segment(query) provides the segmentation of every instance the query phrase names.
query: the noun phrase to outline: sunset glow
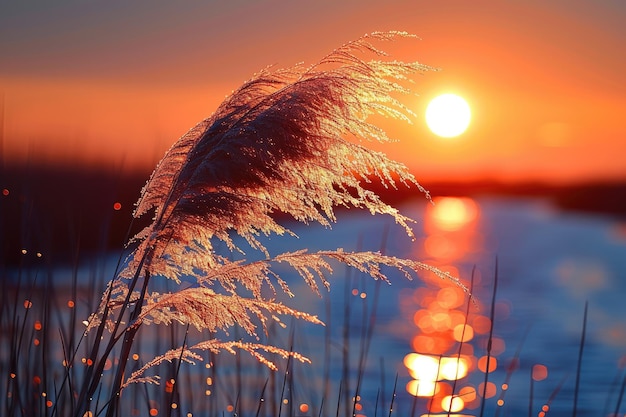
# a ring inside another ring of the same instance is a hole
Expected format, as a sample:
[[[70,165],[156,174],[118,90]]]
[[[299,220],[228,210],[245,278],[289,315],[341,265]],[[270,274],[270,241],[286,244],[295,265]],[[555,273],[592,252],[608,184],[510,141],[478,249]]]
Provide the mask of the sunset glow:
[[[437,135],[444,138],[452,138],[460,135],[466,130],[469,125],[471,117],[471,111],[469,106],[463,98],[457,95],[448,93],[440,95],[431,100],[428,105],[425,114],[426,122],[431,131]]]
[[[461,287],[434,276],[426,279],[430,286],[416,289],[411,299],[415,301],[415,309],[411,318],[416,330],[411,345],[413,352],[405,355],[404,364],[412,380],[407,384],[406,389],[409,394],[419,397],[431,397],[428,410],[432,413],[455,413],[478,408],[483,393],[472,377],[483,380],[485,371],[491,373],[499,369],[497,356],[505,352],[506,346],[502,339],[491,334],[491,321],[477,304],[468,309],[469,296]],[[425,208],[423,252],[417,251],[414,256],[422,258],[425,254],[440,267],[454,276],[464,277],[457,265],[471,252],[480,251],[483,243],[478,233],[482,209],[473,198],[447,196],[434,198],[433,204]],[[489,382],[484,393],[487,397],[495,396],[498,388]],[[480,285],[480,271],[474,270],[474,292]],[[485,353],[488,343],[492,345],[489,361]],[[496,314],[504,319],[508,314],[503,310]]]
[[[626,122],[626,1],[431,2],[423,0],[320,2],[90,2],[33,0],[0,4],[0,243],[4,305],[0,317],[0,367],[8,378],[0,382],[0,407],[14,413],[98,414],[164,415],[275,414],[373,416],[382,412],[423,417],[475,417],[485,414],[553,416],[605,407],[604,414],[621,414],[610,402],[626,389],[626,324],[622,322],[626,289]]]
[[[172,143],[195,124],[212,113],[227,94],[267,65],[289,66],[298,61],[310,65],[331,49],[382,26],[415,33],[421,40],[385,45],[393,58],[416,60],[441,70],[424,74],[411,88],[418,96],[405,104],[418,115],[411,125],[388,123],[392,136],[400,141],[380,148],[418,172],[420,179],[469,181],[488,177],[508,181],[534,180],[568,182],[597,178],[626,178],[621,156],[626,152],[625,129],[621,116],[626,110],[623,77],[626,67],[619,51],[625,50],[624,9],[615,2],[567,7],[566,3],[527,2],[515,3],[489,2],[470,5],[457,1],[447,8],[436,3],[404,0],[388,3],[361,1],[357,15],[346,6],[309,4],[297,7],[268,7],[262,2],[213,4],[177,7],[175,14],[164,1],[153,2],[149,20],[139,5],[117,15],[107,12],[107,3],[88,3],[75,7],[50,7],[53,17],[44,20],[35,4],[0,13],[6,41],[0,41],[0,79],[4,125],[4,157],[13,164],[44,160],[50,163],[150,170]],[[450,91],[471,103],[471,125],[457,140],[431,140],[433,135],[423,119],[430,99]],[[211,54],[202,53],[211,44]]]

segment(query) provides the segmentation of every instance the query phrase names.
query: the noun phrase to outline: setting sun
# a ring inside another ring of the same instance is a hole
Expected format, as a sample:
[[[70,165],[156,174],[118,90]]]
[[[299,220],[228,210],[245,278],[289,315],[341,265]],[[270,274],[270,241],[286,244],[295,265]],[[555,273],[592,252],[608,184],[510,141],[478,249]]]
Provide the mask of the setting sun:
[[[442,94],[431,100],[427,107],[425,115],[427,125],[432,132],[441,137],[449,138],[457,136],[463,133],[469,125],[471,117],[470,107],[462,97],[454,94]]]

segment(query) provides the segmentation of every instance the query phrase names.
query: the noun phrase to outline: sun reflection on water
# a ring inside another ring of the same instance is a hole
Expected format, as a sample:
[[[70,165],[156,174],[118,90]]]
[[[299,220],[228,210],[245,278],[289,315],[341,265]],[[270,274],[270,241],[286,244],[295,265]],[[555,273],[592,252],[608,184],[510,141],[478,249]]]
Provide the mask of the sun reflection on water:
[[[427,402],[427,415],[459,413],[479,408],[483,396],[489,398],[496,395],[497,387],[491,382],[484,383],[484,377],[477,378],[480,383],[472,384],[469,377],[473,374],[484,375],[484,371],[492,373],[498,366],[497,355],[504,351],[504,344],[501,339],[493,338],[491,355],[488,359],[485,354],[490,335],[491,323],[486,307],[478,302],[471,302],[468,295],[462,288],[451,282],[442,280],[434,275],[426,278],[427,286],[416,289],[412,296],[412,320],[416,330],[411,342],[412,352],[405,355],[404,364],[412,379],[406,385],[406,392]],[[434,205],[427,207],[424,217],[424,228],[425,236],[421,250],[438,268],[461,278],[464,285],[469,286],[469,279],[461,277],[459,269],[462,261],[468,254],[482,250],[482,240],[477,230],[480,217],[480,207],[472,198],[441,197],[434,199]],[[474,285],[480,284],[480,272],[475,270]]]
[[[479,210],[477,203],[473,199],[465,197],[435,197],[433,206],[428,207],[426,216],[435,228],[441,231],[457,231],[466,227],[478,218]]]

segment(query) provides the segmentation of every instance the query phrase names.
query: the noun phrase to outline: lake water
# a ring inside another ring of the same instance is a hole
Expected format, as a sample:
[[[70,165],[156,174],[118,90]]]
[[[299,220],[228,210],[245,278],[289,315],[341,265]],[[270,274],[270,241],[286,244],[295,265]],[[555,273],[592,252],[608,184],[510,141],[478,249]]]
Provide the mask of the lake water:
[[[401,211],[415,219],[416,241],[410,241],[401,227],[390,225],[389,219],[351,212],[340,214],[338,223],[330,231],[315,227],[294,229],[300,236],[300,246],[305,242],[314,248],[342,247],[348,249],[380,250],[387,228],[389,232],[384,248],[387,254],[421,260],[451,272],[468,285],[473,272],[476,301],[467,309],[467,302],[450,302],[440,290],[449,287],[437,278],[410,282],[393,275],[391,286],[383,285],[380,289],[374,338],[370,350],[368,372],[375,388],[381,386],[380,360],[385,362],[385,379],[389,384],[398,372],[401,400],[406,404],[412,401],[404,388],[412,378],[402,362],[407,354],[416,352],[455,356],[460,343],[450,344],[450,320],[459,322],[459,313],[469,312],[467,323],[476,322],[474,338],[464,343],[472,346],[473,362],[485,355],[488,336],[483,326],[489,314],[497,260],[498,281],[492,349],[498,367],[488,376],[495,390],[486,403],[486,412],[527,416],[532,397],[532,415],[537,415],[545,404],[549,407],[548,415],[572,415],[585,304],[588,303],[587,326],[580,377],[578,415],[606,415],[615,408],[622,379],[626,344],[626,225],[618,220],[601,216],[559,211],[545,199],[485,198],[441,198],[432,206],[420,200],[402,206]],[[372,299],[375,284],[364,278],[352,278],[349,297],[353,306],[352,325],[359,329],[362,313],[358,305]],[[343,321],[344,285],[340,276],[334,280],[330,298],[336,314],[331,317],[334,323]],[[464,387],[473,387],[481,393],[485,375],[473,363],[468,377],[453,383],[455,395]],[[480,396],[472,402],[468,400],[463,413],[477,415]],[[519,365],[514,372],[508,372],[510,361],[517,356]],[[277,250],[293,249],[277,242]],[[426,404],[430,397],[419,398],[418,404]],[[333,336],[341,340],[339,331]]]
[[[418,221],[414,225],[416,240],[412,240],[387,217],[352,211],[338,213],[338,221],[331,230],[318,226],[292,225],[298,238],[273,236],[266,241],[271,254],[302,249],[381,250],[390,255],[422,261],[452,273],[468,286],[473,285],[473,303],[455,285],[426,274],[410,282],[391,270],[391,286],[350,272],[339,266],[331,279],[332,291],[321,300],[311,294],[295,276],[288,280],[297,296],[291,303],[296,308],[318,314],[328,324],[327,328],[296,325],[295,349],[311,357],[314,364],[298,368],[294,374],[310,382],[324,378],[324,347],[329,336],[332,359],[328,371],[332,381],[341,381],[346,357],[352,370],[357,369],[365,325],[375,307],[375,320],[361,387],[361,415],[373,416],[376,396],[379,402],[378,415],[388,406],[397,374],[396,415],[421,415],[430,401],[433,414],[446,414],[443,408],[452,401],[455,414],[478,415],[484,386],[487,346],[489,338],[491,300],[496,274],[498,278],[490,366],[497,365],[488,376],[485,404],[486,415],[530,415],[538,415],[546,405],[550,416],[572,416],[585,302],[589,305],[580,379],[578,416],[608,416],[616,407],[624,373],[626,349],[626,224],[608,217],[559,211],[546,200],[496,197],[467,198],[449,197],[436,199],[434,206],[422,199],[401,204],[400,211]],[[464,369],[456,368],[453,377],[444,377],[444,361],[455,361],[460,352]],[[70,270],[60,269],[54,272],[55,282],[60,285]],[[426,374],[433,359],[436,363],[434,376]],[[350,389],[354,390],[357,381],[352,371]],[[407,390],[422,393],[416,400]]]

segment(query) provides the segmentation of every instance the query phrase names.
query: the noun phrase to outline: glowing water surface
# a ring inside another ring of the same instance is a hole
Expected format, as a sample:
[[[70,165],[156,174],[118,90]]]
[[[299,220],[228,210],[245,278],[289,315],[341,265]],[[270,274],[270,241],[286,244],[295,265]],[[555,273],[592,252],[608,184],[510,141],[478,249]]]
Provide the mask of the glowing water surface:
[[[390,255],[413,258],[438,267],[457,276],[466,287],[472,287],[473,302],[458,285],[427,273],[410,282],[390,270],[391,285],[382,284],[338,266],[331,280],[332,291],[320,300],[294,277],[286,276],[297,298],[285,302],[318,315],[327,323],[326,327],[295,324],[294,348],[312,359],[313,364],[293,367],[293,390],[282,400],[285,407],[293,403],[297,415],[318,415],[321,402],[335,415],[339,382],[348,379],[347,391],[353,393],[360,382],[354,410],[358,416],[387,415],[397,375],[394,408],[395,415],[477,415],[484,402],[486,415],[529,415],[571,415],[584,304],[589,303],[586,341],[580,377],[579,415],[606,415],[613,411],[618,398],[626,349],[626,238],[623,224],[612,218],[561,212],[544,200],[491,198],[441,197],[432,205],[420,198],[400,206],[402,212],[417,220],[415,242],[385,217],[356,212],[341,212],[334,228],[291,226],[299,238],[270,237],[267,242],[272,255],[307,247],[311,249],[381,250]],[[267,373],[261,366],[249,366],[238,370],[230,355],[223,354],[192,367],[184,367],[190,386],[201,390],[193,396],[193,405],[202,409],[234,414],[237,374],[243,376],[242,398],[248,395],[255,410]],[[53,275],[63,315],[75,308],[85,309],[86,292],[74,300],[61,295],[72,268],[57,268]],[[167,351],[170,337],[183,337],[180,331],[165,336],[147,334],[132,359],[138,363],[151,359],[146,347]],[[286,329],[277,328],[269,341],[288,348],[290,321]],[[493,323],[490,314],[496,256],[498,261],[498,285]],[[180,399],[181,415],[195,415],[185,398]],[[114,268],[116,257],[104,262],[105,276]],[[152,389],[170,390],[173,382],[165,377],[162,386]],[[372,342],[364,343],[367,328],[373,328]],[[326,377],[333,383],[331,391],[324,392]],[[90,275],[89,267],[79,273],[80,280]],[[365,346],[368,353],[360,366],[360,356]],[[58,351],[50,356],[62,361],[63,355]],[[351,403],[345,409],[348,414],[353,410]]]

